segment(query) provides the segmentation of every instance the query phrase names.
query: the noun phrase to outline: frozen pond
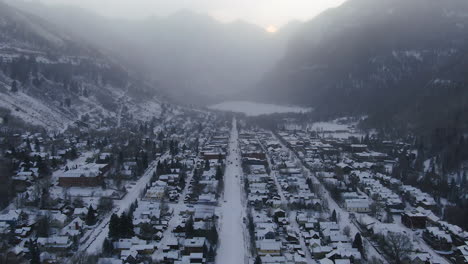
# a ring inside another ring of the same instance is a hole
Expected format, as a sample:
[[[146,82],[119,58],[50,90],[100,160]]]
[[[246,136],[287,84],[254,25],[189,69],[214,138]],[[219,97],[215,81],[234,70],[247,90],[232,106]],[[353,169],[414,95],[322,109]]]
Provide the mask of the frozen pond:
[[[284,106],[272,104],[259,103],[246,101],[229,101],[213,105],[209,107],[210,109],[224,111],[232,112],[243,113],[249,116],[256,116],[268,114],[281,113],[299,113],[311,111],[311,108],[306,108],[294,106]]]

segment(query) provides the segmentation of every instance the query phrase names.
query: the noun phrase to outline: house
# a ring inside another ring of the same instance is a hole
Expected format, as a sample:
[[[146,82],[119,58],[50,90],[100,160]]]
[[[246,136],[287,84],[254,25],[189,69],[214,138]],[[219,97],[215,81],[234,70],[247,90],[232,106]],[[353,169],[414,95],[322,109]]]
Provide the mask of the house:
[[[102,164],[90,163],[79,166],[78,168],[69,170],[62,173],[59,177],[59,186],[64,187],[94,187],[102,185],[104,175],[109,170],[109,164]]]
[[[408,256],[411,264],[423,264],[432,263],[431,261],[432,257],[429,253],[417,252],[418,253],[413,253]]]
[[[146,255],[154,253],[155,249],[155,245],[146,244],[146,242],[142,242],[141,244],[133,245],[130,249],[131,251],[135,251],[139,253],[138,254],[142,255]]]
[[[271,239],[264,239],[266,240],[257,241],[257,247],[258,253],[260,256],[264,256],[268,255],[273,256],[277,256],[281,255],[281,242]]]
[[[183,256],[182,257],[181,261],[176,261],[173,263],[178,264],[187,264],[192,263],[201,264],[206,262],[206,259],[204,258],[202,253],[191,253],[191,254]]]
[[[422,229],[426,228],[426,217],[427,216],[422,213],[415,211],[411,211],[413,212],[404,212],[401,217],[401,222],[406,226],[413,229],[415,228],[418,229]]]
[[[324,258],[327,254],[333,250],[334,249],[330,246],[319,246],[312,248],[311,252],[315,259],[320,259]]]
[[[123,261],[121,259],[109,258],[99,258],[97,264],[123,264]]]
[[[155,182],[152,187],[148,189],[145,195],[145,199],[148,200],[161,200],[164,196],[167,187],[167,183],[162,181],[159,181],[159,180]]]
[[[16,225],[18,221],[20,216],[21,210],[10,210],[5,214],[0,214],[0,222],[3,222],[9,225]]]
[[[366,213],[370,212],[370,201],[367,199],[346,199],[345,202],[345,208],[346,208],[348,212],[362,213]]]
[[[275,210],[273,214],[274,216],[275,222],[278,222],[278,219],[281,218],[285,218],[286,216],[286,215],[285,211],[279,208]]]
[[[463,264],[468,263],[468,242],[465,242],[465,245],[460,246],[456,248],[455,249],[453,255],[454,259],[456,264]]]
[[[372,232],[373,228],[374,225],[380,223],[379,221],[367,215],[360,215],[356,220],[360,227],[363,232],[364,233],[368,233]]]
[[[452,239],[450,235],[444,231],[437,227],[428,227],[424,230],[423,234],[423,238],[430,246],[436,250],[441,251],[450,251],[452,248]]]
[[[445,221],[439,221],[438,224],[441,228],[442,229],[451,235],[453,242],[454,246],[460,246],[465,245],[468,240],[468,232],[463,230],[461,227],[451,224]]]
[[[74,236],[78,236],[80,233],[81,235],[82,230],[85,225],[85,221],[78,217],[76,218],[75,218],[66,226],[60,231],[61,235]]]
[[[353,259],[353,262],[361,259],[361,253],[355,248],[342,247],[338,247],[338,248],[326,254],[326,258],[333,260],[334,260],[336,264],[336,260],[349,259]]]
[[[133,255],[133,252],[139,253],[136,249],[132,249],[133,246],[144,245],[148,243],[144,240],[142,240],[136,237],[132,237],[134,238],[126,239],[119,239],[118,241],[114,242],[113,243],[114,250],[118,252],[121,252],[121,256],[122,255],[124,251],[133,251],[131,252],[124,253],[128,256]]]
[[[275,256],[267,255],[265,256],[261,256],[261,263],[264,264],[273,264],[288,263],[285,257],[283,256]]]
[[[207,194],[203,194],[199,195],[198,200],[198,204],[209,205],[216,205],[217,203],[217,201],[215,195],[211,193]]]
[[[53,236],[48,238],[44,237],[40,237],[37,239],[37,243],[40,249],[44,251],[51,252],[63,252],[67,251],[71,248],[72,244],[72,242],[69,238],[68,236]]]
[[[59,262],[56,255],[46,252],[42,252],[40,255],[40,259],[41,263],[46,264],[54,264],[59,263]]]
[[[206,239],[203,237],[195,237],[191,239],[186,239],[184,242],[184,255],[189,255],[193,253],[204,253],[206,249]]]

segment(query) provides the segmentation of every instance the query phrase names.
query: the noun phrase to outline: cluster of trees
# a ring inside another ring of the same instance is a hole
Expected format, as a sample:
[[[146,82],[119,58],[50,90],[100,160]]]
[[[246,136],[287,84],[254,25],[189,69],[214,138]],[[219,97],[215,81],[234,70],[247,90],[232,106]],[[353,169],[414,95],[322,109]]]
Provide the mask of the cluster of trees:
[[[217,196],[219,196],[222,192],[224,189],[224,166],[221,164],[220,163],[218,167],[217,165],[216,171],[215,178],[218,182],[217,191]]]
[[[126,238],[130,238],[134,236],[135,235],[134,230],[133,219],[132,214],[127,214],[123,213],[120,217],[114,213],[111,217],[111,219],[109,223],[109,238],[113,239]]]
[[[160,175],[167,174],[172,174],[174,171],[174,169],[182,169],[182,166],[178,160],[174,161],[175,160],[171,160],[170,164],[166,159],[162,161],[164,162],[158,161],[158,163],[156,169],[156,173],[159,178]]]
[[[127,83],[129,77],[127,72],[122,68],[118,66],[112,65],[103,66],[90,59],[82,59],[77,63],[68,63],[64,62],[56,63],[42,63],[38,62],[35,56],[21,56],[10,61],[2,61],[0,69],[7,74],[13,79],[25,84],[31,82],[38,88],[43,81],[42,76],[51,81],[62,83],[64,88],[77,94],[84,91],[74,79],[75,76],[81,76],[93,82],[97,85],[111,85],[115,87],[124,87]],[[89,92],[85,89],[84,94]],[[53,61],[55,58],[50,57]]]
[[[2,184],[0,184],[0,208],[3,208],[9,204],[15,193],[14,191],[13,184],[11,177],[13,173],[13,165],[10,160],[4,159],[0,159],[0,182],[2,182]]]
[[[255,231],[255,227],[252,214],[249,212],[251,212],[250,208],[248,208],[247,221],[246,226],[247,224],[247,229],[249,233],[250,243],[250,248],[252,252],[250,252],[254,255],[256,254],[256,250]]]
[[[446,198],[450,203],[444,212],[444,215],[440,215],[441,210],[435,212],[448,221],[464,228],[468,228],[468,223],[464,220],[468,213],[468,201],[464,195],[468,189],[468,178],[466,174],[463,170],[463,161],[468,162],[468,141],[461,138],[453,141],[445,137],[441,138],[441,135],[433,137],[444,142],[439,142],[431,149],[426,148],[421,141],[417,141],[415,148],[417,149],[417,154],[415,155],[406,150],[394,154],[398,161],[397,165],[392,169],[392,176],[403,181],[403,183],[415,186],[432,195],[439,204],[438,208],[444,207],[440,202],[441,198]],[[427,160],[431,161],[425,167],[423,162]],[[450,177],[448,175],[456,175]]]
[[[219,238],[216,226],[212,223],[211,226],[208,231],[198,231],[194,230],[194,222],[192,217],[190,216],[185,225],[185,237],[187,238],[200,237],[205,237],[212,246],[216,246],[218,242],[218,238]],[[212,220],[215,221],[215,219]]]
[[[192,198],[197,197],[201,194],[204,188],[204,185],[200,183],[201,178],[203,174],[203,170],[201,169],[195,169],[193,172],[193,178],[192,190],[191,194],[190,194]]]
[[[112,210],[114,203],[112,199],[110,198],[105,197],[101,197],[99,200],[97,210],[101,213],[106,213]]]
[[[28,242],[29,256],[30,264],[39,264],[41,263],[40,258],[40,252],[39,248],[37,244],[37,241],[33,240],[29,240]]]
[[[179,152],[179,143],[177,141],[173,140],[172,139],[169,143],[169,151],[172,156],[176,156]]]

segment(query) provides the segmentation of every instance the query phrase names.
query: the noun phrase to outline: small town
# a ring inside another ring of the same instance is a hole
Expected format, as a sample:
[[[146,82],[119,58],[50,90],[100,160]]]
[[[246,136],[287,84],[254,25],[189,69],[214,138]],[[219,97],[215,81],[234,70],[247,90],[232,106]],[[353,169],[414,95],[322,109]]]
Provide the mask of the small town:
[[[289,118],[279,130],[267,130],[254,125],[245,117],[169,108],[151,123],[128,124],[116,134],[112,129],[96,131],[94,135],[78,130],[61,134],[21,133],[0,137],[6,158],[2,170],[14,169],[14,175],[5,183],[2,202],[9,202],[0,215],[0,223],[5,263],[20,263],[30,258],[32,263],[131,263],[317,263],[321,264],[374,263],[465,263],[468,257],[468,233],[459,226],[442,219],[455,216],[440,215],[440,203],[452,203],[450,193],[436,197],[405,181],[394,172],[402,169],[402,156],[415,160],[411,146],[401,142],[379,141],[372,136],[360,134],[351,121],[346,119],[301,126]],[[433,164],[424,162],[430,175]],[[466,174],[460,181],[466,185]]]

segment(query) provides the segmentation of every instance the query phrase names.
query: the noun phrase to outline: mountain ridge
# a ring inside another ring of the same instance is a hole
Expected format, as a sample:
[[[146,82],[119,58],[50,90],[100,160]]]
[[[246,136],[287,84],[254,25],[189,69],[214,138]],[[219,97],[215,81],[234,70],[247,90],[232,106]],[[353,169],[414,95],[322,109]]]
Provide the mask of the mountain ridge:
[[[455,83],[463,84],[467,81],[460,72],[464,72],[466,47],[468,32],[468,8],[468,4],[455,0],[442,3],[431,0],[403,1],[399,0],[383,1],[351,0],[339,7],[327,11],[305,24],[290,44],[287,54],[274,70],[269,73],[259,85],[259,93],[270,95],[267,99],[311,106],[323,114],[343,115],[350,114],[369,114],[390,119],[399,119],[404,126],[417,120],[402,113],[414,111],[414,106],[419,105],[428,108],[427,101],[431,94],[423,88],[429,86],[436,90],[440,85],[433,80],[446,78]],[[446,97],[438,98],[450,103],[451,98]]]
[[[183,103],[195,103],[203,105],[228,98],[235,99],[248,92],[279,59],[283,53],[290,33],[270,34],[260,27],[244,22],[235,21],[228,23],[220,22],[205,14],[184,10],[166,17],[152,17],[136,21],[126,21],[103,18],[88,12],[64,8],[60,10],[40,5],[26,6],[16,2],[18,6],[24,10],[35,13],[60,25],[69,31],[106,50],[110,51],[124,63],[137,70],[156,82],[169,97],[176,98]],[[284,29],[294,31],[294,27]],[[181,98],[180,94],[188,95]],[[92,22],[97,25],[91,27]]]
[[[152,115],[157,116],[161,109],[157,93],[152,84],[148,83],[89,44],[66,34],[42,19],[23,12],[0,1],[0,7],[2,13],[0,27],[0,112],[3,120],[20,119],[30,124],[37,125],[51,131],[56,131],[65,129],[71,125],[84,124],[88,127],[100,128],[107,126],[111,127],[115,125],[114,117],[122,113],[121,109],[125,108],[124,114],[135,115],[136,119],[145,120]]]

